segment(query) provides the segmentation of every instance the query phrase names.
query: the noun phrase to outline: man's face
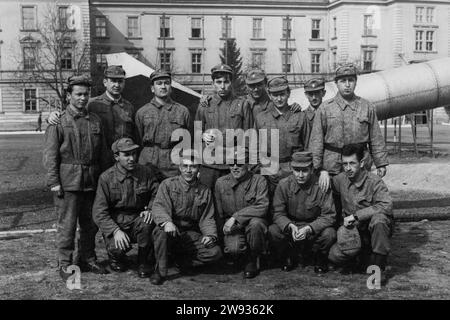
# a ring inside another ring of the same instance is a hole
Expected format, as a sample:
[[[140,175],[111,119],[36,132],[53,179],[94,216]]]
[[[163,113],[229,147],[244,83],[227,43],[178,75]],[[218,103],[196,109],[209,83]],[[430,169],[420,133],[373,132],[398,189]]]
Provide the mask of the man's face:
[[[325,90],[317,90],[315,91],[305,92],[305,94],[308,99],[311,106],[315,109],[317,109],[320,105],[322,102],[323,98],[325,94]]]
[[[336,80],[336,84],[339,92],[343,98],[352,98],[354,94],[355,89],[357,80],[356,81],[356,77],[352,76],[346,76],[340,78]]]
[[[262,81],[257,83],[251,84],[247,84],[248,89],[251,95],[254,99],[258,99],[262,97],[265,91],[266,84],[265,81]]]
[[[122,92],[125,86],[125,79],[121,78],[106,78],[102,81],[105,87],[107,92],[113,96],[119,96]]]
[[[302,185],[308,183],[311,178],[312,174],[312,164],[311,166],[305,167],[291,167],[292,170],[295,178],[298,184]]]
[[[349,156],[342,156],[342,163],[344,171],[347,175],[349,179],[355,179],[359,174],[363,167],[363,161],[359,161],[356,154]]]
[[[67,93],[67,97],[71,105],[75,107],[80,110],[84,108],[87,104],[89,98],[89,94],[90,90],[88,86],[82,85],[75,85],[72,87],[72,91],[71,93]]]
[[[181,165],[180,163],[179,168],[181,175],[181,176],[186,182],[190,183],[196,180],[199,170],[199,165],[194,163],[192,160],[183,159]]]
[[[169,78],[160,78],[155,80],[154,81],[151,90],[154,95],[159,98],[165,99],[166,98],[170,95],[171,89],[171,79]]]
[[[288,105],[288,101],[290,94],[289,90],[287,88],[286,90],[270,93],[269,94],[270,98],[277,108],[282,108]]]
[[[119,152],[120,153],[114,155],[116,162],[118,162],[120,166],[124,169],[128,171],[131,171],[135,169],[136,165],[137,154],[136,150],[131,150],[133,151]]]
[[[219,97],[227,97],[231,92],[232,84],[229,75],[225,75],[219,78],[215,78],[213,81],[213,84],[215,92],[217,93]]]
[[[238,180],[239,179],[245,176],[245,175],[248,171],[248,165],[244,164],[240,164],[235,162],[235,163],[230,165],[230,171],[233,177]]]

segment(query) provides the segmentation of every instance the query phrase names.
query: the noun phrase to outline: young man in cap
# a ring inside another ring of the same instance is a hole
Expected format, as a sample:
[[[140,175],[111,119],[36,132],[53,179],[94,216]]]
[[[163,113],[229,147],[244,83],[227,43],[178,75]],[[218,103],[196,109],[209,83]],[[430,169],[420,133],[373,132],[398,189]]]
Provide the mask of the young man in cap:
[[[172,149],[179,141],[171,141],[171,135],[174,130],[181,128],[185,129],[189,128],[190,118],[189,110],[184,106],[172,100],[170,96],[171,92],[171,82],[172,78],[170,73],[163,71],[155,71],[150,76],[151,89],[154,96],[151,101],[138,110],[136,117],[136,124],[139,136],[142,142],[143,148],[139,158],[139,163],[145,165],[151,164],[159,169],[165,178],[174,176],[178,174],[178,169],[176,165],[172,163],[170,156]]]
[[[221,258],[222,254],[217,242],[218,237],[216,223],[214,217],[214,206],[211,190],[201,183],[198,178],[200,159],[194,150],[184,150],[179,165],[180,175],[166,179],[160,185],[152,209],[153,218],[156,226],[153,232],[155,247],[156,265],[155,272],[150,279],[152,284],[159,285],[163,283],[167,275],[169,252],[172,252],[183,272],[188,267],[214,262]]]
[[[334,176],[343,170],[340,162],[343,145],[358,143],[364,146],[366,154],[365,164],[369,171],[372,164],[369,153],[373,159],[377,168],[377,173],[381,178],[385,175],[388,162],[384,140],[378,122],[374,106],[368,101],[354,94],[357,81],[357,71],[355,65],[348,64],[337,68],[335,79],[338,91],[335,97],[324,102],[316,112],[309,148],[313,153],[315,169],[320,172],[319,183],[324,190],[330,187],[330,176]]]
[[[47,170],[47,183],[54,195],[54,200],[58,215],[57,228],[58,266],[61,277],[65,280],[72,274],[67,272],[67,267],[72,265],[77,223],[77,219],[80,226],[80,236],[78,248],[79,263],[82,271],[90,271],[101,274],[107,273],[105,269],[97,263],[95,251],[95,236],[98,229],[92,219],[91,211],[98,179],[101,172],[106,169],[108,164],[104,155],[108,150],[100,118],[92,113],[88,113],[86,107],[89,97],[90,79],[83,76],[74,76],[68,78],[67,99],[69,104],[62,114],[58,125],[48,125],[45,135],[44,164]]]
[[[251,110],[244,107],[244,101],[240,98],[236,98],[232,91],[232,69],[228,65],[220,64],[211,69],[213,85],[215,92],[210,101],[208,107],[198,107],[195,118],[196,121],[201,121],[202,124],[203,140],[206,145],[214,144],[218,151],[225,146],[216,144],[216,138],[210,129],[218,129],[222,134],[224,145],[226,142],[226,129],[243,129],[244,131],[252,127],[252,121]],[[201,182],[213,190],[217,178],[227,174],[229,169],[226,164],[208,164],[204,163],[201,169],[200,176]]]
[[[308,122],[308,128],[305,139],[305,149],[308,150],[309,148],[309,144],[311,135],[311,131],[313,126],[314,118],[316,111],[322,103],[322,100],[326,93],[325,88],[325,82],[323,78],[312,78],[305,83],[304,87],[304,91],[307,98],[310,104],[305,111]]]
[[[290,90],[288,82],[284,77],[278,77],[271,79],[268,83],[269,96],[272,102],[266,110],[257,115],[255,122],[255,127],[257,130],[264,129],[268,129],[268,144],[267,149],[269,153],[271,152],[271,136],[272,130],[278,130],[279,134],[279,139],[278,143],[279,149],[279,155],[270,154],[270,157],[278,157],[279,165],[279,172],[266,176],[269,182],[269,194],[272,195],[278,182],[283,178],[288,176],[291,172],[289,165],[291,154],[295,151],[303,151],[307,132],[307,119],[304,112],[294,112],[289,106],[288,101],[290,94]]]
[[[295,267],[299,251],[302,251],[304,265],[309,253],[313,254],[315,269],[315,273],[324,273],[328,271],[327,260],[329,249],[336,239],[336,232],[334,226],[336,214],[330,189],[324,193],[319,187],[316,177],[313,173],[312,156],[311,152],[295,152],[290,163],[291,175],[281,180],[276,189],[273,201],[273,223],[269,228],[269,238],[272,248],[282,256],[283,260],[282,270],[289,271]]]
[[[215,186],[215,199],[217,214],[220,220],[219,225],[222,229],[224,245],[224,253],[234,258],[245,255],[247,260],[244,271],[244,278],[254,278],[258,273],[258,260],[265,247],[265,238],[267,231],[267,224],[266,217],[269,205],[268,190],[266,179],[260,175],[252,173],[249,169],[249,158],[246,152],[242,152],[234,151],[234,163],[229,165],[230,173],[218,179]]]
[[[121,138],[113,143],[112,149],[116,162],[114,166],[103,172],[99,179],[96,196],[93,207],[93,218],[103,234],[110,262],[111,269],[117,272],[122,272],[126,270],[126,264],[125,260],[126,252],[130,250],[132,241],[138,244],[138,276],[142,278],[149,277],[152,270],[149,260],[153,258],[153,244],[151,236],[153,227],[150,210],[159,185],[153,172],[147,167],[137,164],[137,151],[140,147],[130,138]]]
[[[390,243],[389,239],[393,231],[393,204],[387,188],[383,181],[379,176],[367,171],[364,161],[364,147],[360,144],[345,145],[342,150],[342,163],[344,171],[335,177],[334,182],[334,187],[342,202],[343,219],[342,226],[347,227],[356,226],[360,233],[362,245],[362,251],[360,259],[360,266],[364,272],[368,265],[376,265],[380,267],[381,271],[385,269],[387,257],[390,251]],[[334,256],[334,250],[330,254],[330,261],[340,261],[342,257]]]
[[[125,86],[125,71],[122,66],[112,65],[106,68],[104,72],[104,78],[103,83],[106,89],[105,93],[99,96],[90,99],[87,106],[87,111],[97,115],[101,120],[105,133],[105,137],[109,149],[113,142],[122,137],[129,137],[136,140],[136,129],[134,121],[135,115],[135,109],[132,104],[121,96]],[[50,124],[58,124],[60,113],[54,110],[50,115],[48,120]],[[109,150],[110,157],[109,160],[112,166],[114,162],[113,156]]]

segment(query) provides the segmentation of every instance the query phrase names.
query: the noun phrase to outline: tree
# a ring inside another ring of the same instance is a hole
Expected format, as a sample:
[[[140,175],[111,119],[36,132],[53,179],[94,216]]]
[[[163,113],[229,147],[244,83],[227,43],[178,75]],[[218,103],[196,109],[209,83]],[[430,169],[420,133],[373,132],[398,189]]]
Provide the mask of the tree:
[[[221,50],[220,58],[222,63],[230,66],[233,70],[233,81],[232,85],[234,93],[239,96],[246,94],[245,84],[241,68],[242,68],[242,58],[240,54],[240,50],[237,46],[235,39],[227,39],[224,44],[224,46]]]
[[[18,78],[23,85],[27,83],[39,83],[48,87],[54,92],[57,98],[57,107],[64,107],[65,103],[65,89],[67,77],[71,75],[77,75],[90,72],[89,42],[85,41],[82,28],[78,25],[81,24],[81,13],[74,7],[60,6],[57,1],[48,5],[40,19],[41,23],[37,25],[37,30],[31,33],[19,40],[21,50],[21,54],[17,55],[19,63],[23,68],[17,72]],[[40,97],[49,104],[50,104],[51,98]]]

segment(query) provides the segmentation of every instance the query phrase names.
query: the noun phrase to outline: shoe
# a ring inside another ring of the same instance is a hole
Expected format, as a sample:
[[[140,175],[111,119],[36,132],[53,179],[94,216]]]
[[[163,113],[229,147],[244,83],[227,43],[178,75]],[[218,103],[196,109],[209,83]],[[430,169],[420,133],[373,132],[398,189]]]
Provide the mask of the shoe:
[[[59,274],[63,281],[66,282],[68,279],[73,273],[71,273],[67,272],[67,267],[61,267],[63,266],[59,267]]]
[[[88,262],[85,261],[80,263],[80,270],[83,272],[91,272],[97,274],[106,274],[110,273],[106,270],[106,268],[101,265],[96,261],[92,261]]]
[[[294,258],[289,256],[285,259],[285,260],[281,268],[282,270],[283,271],[288,272],[294,269],[295,265]]]
[[[154,270],[156,271],[151,275],[150,280],[151,284],[155,285],[159,285],[163,284],[163,283],[165,279],[163,276],[161,276],[158,270]]]
[[[371,258],[370,256],[370,261],[372,265],[377,265],[380,269],[380,285],[384,286],[387,282],[387,278],[385,272],[386,265],[387,261],[387,255],[383,255],[375,253],[372,253]]]
[[[125,272],[127,269],[126,263],[121,259],[111,258],[110,256],[110,260],[109,264],[111,269],[116,272]]]
[[[150,251],[149,248],[143,248],[139,247],[138,250],[138,258],[137,256],[138,263],[138,267],[137,271],[138,277],[142,278],[146,278],[150,277],[152,271],[152,267],[148,260],[148,256]]]
[[[244,273],[244,277],[248,279],[249,279],[253,278],[257,276],[259,272],[257,264],[257,257],[251,257],[245,266]]]
[[[314,267],[314,272],[318,274],[323,274],[327,272],[328,272],[328,262],[327,255],[319,252],[315,254],[314,261],[315,266]]]

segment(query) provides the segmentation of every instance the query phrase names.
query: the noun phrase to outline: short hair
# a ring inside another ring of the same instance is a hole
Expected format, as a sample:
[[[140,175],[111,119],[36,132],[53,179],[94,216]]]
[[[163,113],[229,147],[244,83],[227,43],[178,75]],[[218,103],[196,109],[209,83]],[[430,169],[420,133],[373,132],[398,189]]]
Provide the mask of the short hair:
[[[233,78],[232,76],[233,75],[227,72],[215,72],[211,75],[213,82],[216,79],[224,77],[228,77],[228,78],[231,82]]]
[[[91,85],[87,84],[80,83],[78,84],[71,84],[67,86],[66,92],[68,93],[72,93],[74,85],[75,86],[83,86],[88,88],[89,90],[91,87]]]
[[[342,156],[351,156],[355,154],[359,162],[360,161],[362,160],[364,156],[365,146],[362,144],[348,144],[350,145],[345,145],[342,149]]]

